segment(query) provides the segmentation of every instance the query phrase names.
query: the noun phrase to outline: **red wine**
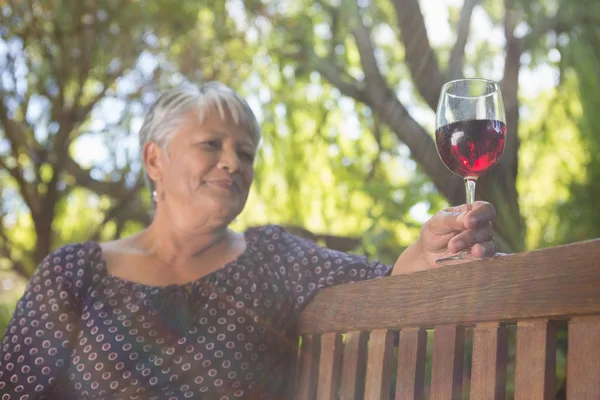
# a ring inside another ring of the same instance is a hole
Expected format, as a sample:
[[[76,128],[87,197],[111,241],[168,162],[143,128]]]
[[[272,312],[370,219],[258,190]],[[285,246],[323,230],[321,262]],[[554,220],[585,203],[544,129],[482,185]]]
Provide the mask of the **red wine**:
[[[506,127],[503,122],[496,120],[468,120],[453,123],[440,127],[436,132],[436,142],[439,155],[446,166],[454,173],[462,177],[471,177],[476,178],[484,174],[497,162],[503,151],[505,139]]]

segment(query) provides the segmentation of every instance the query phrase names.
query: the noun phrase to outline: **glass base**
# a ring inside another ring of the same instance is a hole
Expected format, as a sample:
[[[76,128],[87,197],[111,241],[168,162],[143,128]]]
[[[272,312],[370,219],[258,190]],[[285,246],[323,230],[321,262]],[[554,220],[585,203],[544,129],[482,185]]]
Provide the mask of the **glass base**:
[[[476,257],[471,254],[470,250],[465,250],[461,252],[447,257],[441,258],[436,260],[436,263],[440,265],[454,265],[469,262],[476,261],[484,259]]]

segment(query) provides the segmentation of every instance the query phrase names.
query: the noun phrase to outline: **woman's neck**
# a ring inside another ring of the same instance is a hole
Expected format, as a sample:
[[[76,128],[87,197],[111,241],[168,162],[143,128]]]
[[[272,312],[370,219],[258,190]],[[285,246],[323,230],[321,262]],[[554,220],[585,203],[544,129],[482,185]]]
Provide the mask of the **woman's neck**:
[[[232,237],[232,233],[226,226],[210,229],[204,229],[192,232],[185,232],[177,229],[171,224],[164,224],[156,218],[147,229],[140,233],[137,240],[139,247],[156,257],[162,262],[173,267],[184,266],[191,261],[208,255],[214,252],[220,252],[227,248]]]

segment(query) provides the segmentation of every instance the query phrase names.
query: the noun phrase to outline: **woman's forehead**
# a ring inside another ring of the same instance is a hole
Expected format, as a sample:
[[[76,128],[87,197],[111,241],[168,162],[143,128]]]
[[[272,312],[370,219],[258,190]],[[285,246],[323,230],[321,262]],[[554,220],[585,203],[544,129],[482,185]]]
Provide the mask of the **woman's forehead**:
[[[222,116],[217,112],[206,113],[202,118],[196,111],[192,111],[186,115],[185,129],[190,134],[194,136],[196,135],[209,134],[222,137],[233,137],[243,143],[246,143],[251,146],[256,146],[247,127],[240,123],[236,123],[231,115],[226,115]]]
[[[248,132],[240,126],[236,126],[236,129],[231,130],[231,129],[225,127],[221,128],[222,127],[208,128],[207,132],[216,136],[227,138],[228,137],[232,137],[241,144],[254,147],[255,146]]]

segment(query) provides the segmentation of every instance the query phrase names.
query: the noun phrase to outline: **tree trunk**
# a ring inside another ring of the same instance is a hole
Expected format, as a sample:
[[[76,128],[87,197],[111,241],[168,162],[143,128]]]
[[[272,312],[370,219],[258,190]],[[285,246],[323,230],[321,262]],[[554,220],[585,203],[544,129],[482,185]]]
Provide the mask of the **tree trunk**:
[[[52,251],[53,232],[52,234],[52,222],[54,218],[54,212],[51,213],[43,213],[40,215],[33,215],[34,223],[36,234],[36,245],[33,257],[33,261],[36,266]]]

